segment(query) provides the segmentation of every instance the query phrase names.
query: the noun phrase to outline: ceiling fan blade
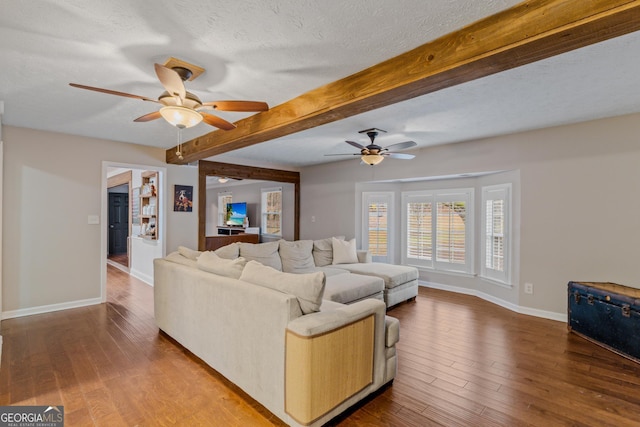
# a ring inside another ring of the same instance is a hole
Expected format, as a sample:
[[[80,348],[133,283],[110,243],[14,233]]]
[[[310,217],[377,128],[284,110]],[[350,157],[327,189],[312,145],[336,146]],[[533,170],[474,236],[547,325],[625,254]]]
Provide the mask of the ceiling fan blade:
[[[385,150],[402,150],[417,146],[417,143],[413,141],[404,141],[406,142],[397,143],[390,145],[385,148]]]
[[[149,113],[135,119],[134,122],[146,122],[158,119],[162,117],[159,111]]]
[[[159,80],[163,86],[170,94],[174,96],[178,96],[180,100],[184,100],[186,96],[186,90],[183,82],[181,78],[177,72],[162,65],[155,63],[154,65],[157,76]]]
[[[323,156],[360,156],[363,154],[357,153],[352,153],[348,154],[326,154]]]
[[[216,110],[222,111],[245,112],[254,112],[265,111],[269,110],[268,104],[264,102],[256,101],[238,101],[229,100],[225,101],[215,101],[202,103],[203,107],[210,107]]]
[[[70,86],[82,89],[90,90],[98,92],[103,93],[132,98],[147,101],[159,103],[157,102],[159,101],[142,96],[111,90],[100,88],[83,85],[73,83],[69,83]]]
[[[382,155],[386,157],[397,159],[411,159],[415,158],[415,155],[402,153],[392,153],[386,152],[381,154]]]
[[[209,114],[204,113],[200,112],[203,118],[203,121],[212,126],[225,130],[231,130],[236,128],[236,125],[221,118],[217,116]]]
[[[361,150],[366,148],[366,147],[356,142],[347,140],[345,142]]]

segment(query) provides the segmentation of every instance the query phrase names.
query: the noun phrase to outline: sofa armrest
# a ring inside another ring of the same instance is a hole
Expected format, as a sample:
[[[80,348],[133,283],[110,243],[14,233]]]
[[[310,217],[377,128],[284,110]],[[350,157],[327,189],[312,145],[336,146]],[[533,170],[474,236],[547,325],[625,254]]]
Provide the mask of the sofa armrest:
[[[372,257],[368,250],[357,250],[357,255],[359,263],[371,263],[372,261]]]
[[[347,325],[372,314],[385,315],[386,305],[382,301],[374,299],[367,299],[348,305],[344,305],[338,308],[309,314],[299,317],[289,322],[288,326],[288,330],[300,336],[307,337],[323,334]]]
[[[376,355],[381,344],[380,324],[385,322],[385,305],[382,301],[370,299],[331,310],[309,314],[290,321],[286,331],[285,360],[285,412],[299,424],[308,425],[317,421],[323,417],[331,417],[330,413],[340,405],[344,405],[357,394],[376,383],[376,361],[380,364],[380,357]]]

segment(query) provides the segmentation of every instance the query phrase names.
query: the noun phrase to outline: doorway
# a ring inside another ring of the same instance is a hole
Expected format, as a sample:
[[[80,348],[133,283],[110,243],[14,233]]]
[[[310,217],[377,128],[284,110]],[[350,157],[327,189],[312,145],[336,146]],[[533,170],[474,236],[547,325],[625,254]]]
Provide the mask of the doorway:
[[[112,265],[151,285],[153,281],[153,259],[163,257],[166,253],[166,211],[165,204],[166,184],[165,180],[167,169],[163,167],[137,164],[130,164],[102,161],[102,175],[101,230],[101,296],[102,302],[106,302],[107,292],[107,264]],[[154,171],[158,172],[157,197],[157,232],[160,237],[156,239],[146,239],[142,236],[141,223],[140,191],[142,184],[142,175],[144,171]],[[122,251],[126,246],[127,267],[111,260],[109,255]],[[108,196],[112,193],[119,193],[123,196]],[[116,210],[115,202],[118,198],[118,206]],[[115,221],[110,221],[110,216],[114,217]]]
[[[108,252],[107,256],[109,260],[121,265],[129,269],[129,256],[128,251],[129,247],[128,243],[129,239],[129,201],[128,186],[127,184],[109,189],[108,200]]]
[[[130,204],[132,187],[132,170],[127,170],[117,173],[118,169],[110,170],[111,174],[107,180],[108,205],[107,226],[107,263],[125,271],[129,273],[130,265],[130,248],[129,239],[131,234],[132,212],[132,208]]]

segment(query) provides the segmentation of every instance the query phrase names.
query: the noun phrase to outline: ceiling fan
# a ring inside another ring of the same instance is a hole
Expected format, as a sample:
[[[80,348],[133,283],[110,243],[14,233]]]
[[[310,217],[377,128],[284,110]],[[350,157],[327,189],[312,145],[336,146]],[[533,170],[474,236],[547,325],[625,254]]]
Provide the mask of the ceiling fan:
[[[230,100],[203,102],[195,95],[185,89],[184,81],[194,79],[205,70],[199,67],[171,57],[164,65],[154,64],[156,74],[160,82],[166,91],[161,94],[157,100],[137,95],[73,83],[69,86],[103,93],[132,98],[161,104],[162,106],[159,110],[136,118],[133,122],[145,122],[163,118],[168,122],[180,129],[192,127],[203,121],[212,126],[225,130],[235,129],[236,125],[220,117],[206,112],[210,110],[241,112],[257,112],[269,110],[267,103],[258,101],[238,101]]]
[[[364,146],[356,142],[347,140],[345,142],[361,150],[360,153],[342,154],[327,154],[324,156],[339,156],[350,155],[361,156],[361,160],[365,163],[372,166],[379,164],[386,157],[397,159],[412,159],[416,156],[410,154],[400,153],[390,150],[402,150],[417,146],[417,144],[413,141],[407,141],[393,144],[386,147],[382,147],[373,142],[380,132],[386,133],[386,131],[374,128],[363,130],[358,133],[366,133],[370,139],[371,143],[366,146]]]

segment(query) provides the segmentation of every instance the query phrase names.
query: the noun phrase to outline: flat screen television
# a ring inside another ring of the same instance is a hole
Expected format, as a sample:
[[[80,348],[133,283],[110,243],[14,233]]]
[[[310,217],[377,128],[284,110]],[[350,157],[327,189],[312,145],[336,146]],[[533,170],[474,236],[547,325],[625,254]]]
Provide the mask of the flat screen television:
[[[247,206],[246,202],[239,202],[237,203],[231,203],[227,204],[226,209],[226,225],[231,226],[243,226],[245,219],[247,216]]]

